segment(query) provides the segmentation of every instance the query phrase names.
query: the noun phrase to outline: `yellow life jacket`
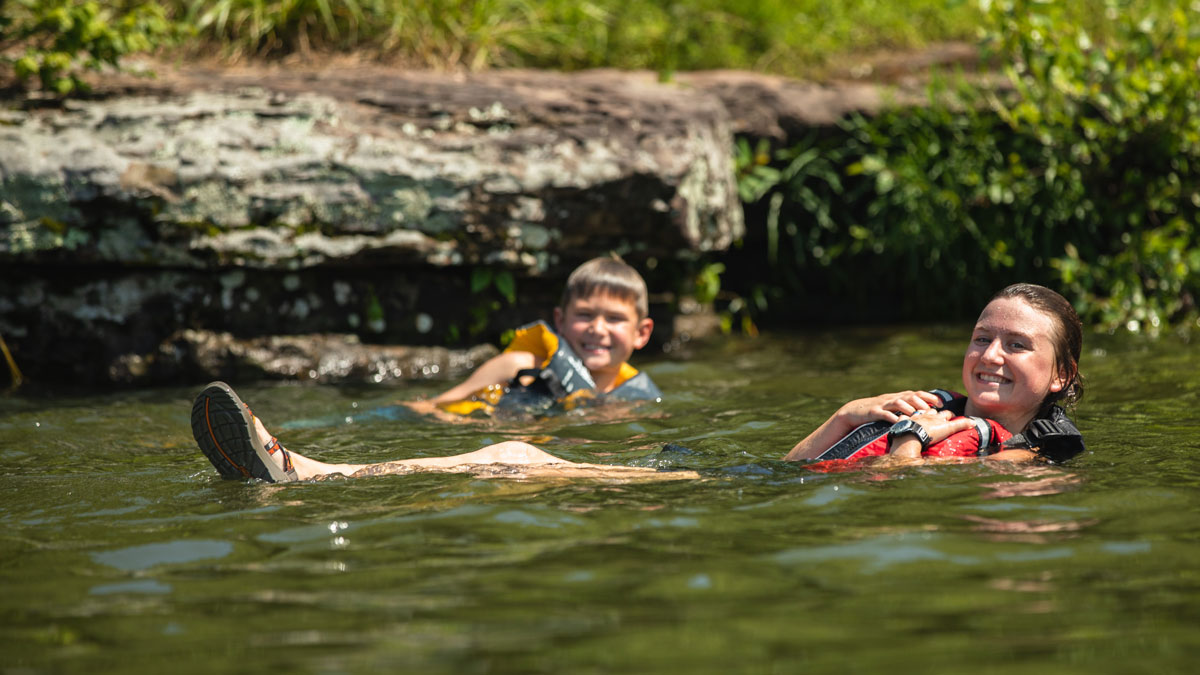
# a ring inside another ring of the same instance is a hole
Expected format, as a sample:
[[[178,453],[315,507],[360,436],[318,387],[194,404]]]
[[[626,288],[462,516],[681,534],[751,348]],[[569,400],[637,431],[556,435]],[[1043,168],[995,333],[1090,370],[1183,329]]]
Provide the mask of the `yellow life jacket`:
[[[559,336],[544,322],[539,321],[518,328],[506,352],[521,351],[533,354],[538,364],[537,368],[521,371],[509,383],[491,385],[475,392],[467,399],[439,404],[440,409],[465,416],[480,410],[489,415],[506,408],[530,412],[541,412],[557,405],[568,411],[586,400],[601,397],[623,400],[661,400],[662,393],[647,375],[626,363],[622,363],[613,390],[605,394],[597,394],[591,374],[566,341]]]

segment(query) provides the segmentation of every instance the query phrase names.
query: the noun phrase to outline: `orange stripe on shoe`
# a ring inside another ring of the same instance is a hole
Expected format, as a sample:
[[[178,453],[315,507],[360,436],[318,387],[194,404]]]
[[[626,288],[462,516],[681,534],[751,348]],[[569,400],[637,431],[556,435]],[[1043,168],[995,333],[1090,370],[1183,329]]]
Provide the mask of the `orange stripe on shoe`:
[[[279,442],[276,437],[272,437],[270,442],[266,446],[268,454],[273,456],[278,452],[282,452],[283,465],[283,469],[286,473],[290,473],[294,471],[294,467],[289,453]]]
[[[209,405],[211,397],[205,399],[205,419],[209,431],[210,437],[220,453],[227,461],[241,472],[245,477],[249,478],[250,474],[248,470],[241,466],[229,457],[229,456],[221,447],[212,428],[211,420],[209,416]]]

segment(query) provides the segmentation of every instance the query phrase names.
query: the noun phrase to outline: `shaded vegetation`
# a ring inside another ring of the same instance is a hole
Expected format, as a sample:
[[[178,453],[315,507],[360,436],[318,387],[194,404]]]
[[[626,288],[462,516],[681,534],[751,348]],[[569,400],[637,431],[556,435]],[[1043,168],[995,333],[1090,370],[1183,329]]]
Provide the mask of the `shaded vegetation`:
[[[1040,281],[1064,290],[1087,320],[1104,328],[1155,332],[1170,324],[1185,326],[1195,321],[1200,290],[1200,245],[1196,230],[1200,204],[1200,28],[1197,11],[1182,7],[1152,15],[1133,16],[1113,6],[1106,29],[1111,37],[1101,44],[1054,3],[1018,0],[990,5],[987,44],[1008,74],[1012,89],[960,86],[933,90],[933,104],[923,108],[892,110],[873,118],[846,120],[841,136],[821,138],[773,153],[741,143],[739,161],[743,198],[764,214],[762,231],[752,236],[768,261],[772,276],[756,290],[768,292],[775,305],[795,305],[815,289],[876,306],[882,298],[911,317],[971,312],[998,287],[1016,280]]]

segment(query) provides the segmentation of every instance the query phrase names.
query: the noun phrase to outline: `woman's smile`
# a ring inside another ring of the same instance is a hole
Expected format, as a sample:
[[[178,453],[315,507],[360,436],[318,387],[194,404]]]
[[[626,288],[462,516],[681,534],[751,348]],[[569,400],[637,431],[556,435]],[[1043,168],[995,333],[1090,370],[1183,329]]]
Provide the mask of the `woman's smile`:
[[[964,357],[963,382],[969,398],[968,413],[997,420],[1010,429],[1021,429],[1036,415],[1049,394],[1060,390],[1065,385],[1055,362],[1054,337],[1055,324],[1052,319],[1023,300],[1015,298],[999,298],[989,303],[981,314]]]

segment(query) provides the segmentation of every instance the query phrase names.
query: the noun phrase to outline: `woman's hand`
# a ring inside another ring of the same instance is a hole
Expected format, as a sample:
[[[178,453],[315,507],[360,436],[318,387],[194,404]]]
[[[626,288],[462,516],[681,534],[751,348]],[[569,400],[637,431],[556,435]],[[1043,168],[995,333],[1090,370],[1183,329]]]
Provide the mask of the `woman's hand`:
[[[783,459],[788,460],[812,459],[817,457],[852,430],[862,424],[879,420],[895,423],[903,415],[908,415],[920,411],[931,411],[942,404],[941,398],[929,392],[921,391],[904,391],[851,401],[840,408],[824,423],[796,445]]]
[[[937,443],[956,433],[973,428],[974,424],[969,418],[963,417],[954,418],[954,414],[946,410],[940,410],[927,413],[918,413],[908,416],[915,422],[923,427],[930,438],[930,444]]]
[[[899,421],[902,417],[910,416],[920,411],[931,412],[942,405],[942,399],[933,393],[925,391],[905,391],[890,393],[852,401],[842,406],[834,416],[840,418],[847,432],[862,424],[878,420],[882,420],[892,423]]]
[[[974,424],[970,419],[963,417],[955,418],[952,412],[945,410],[922,410],[906,416],[922,427],[929,437],[930,445],[940,442],[956,433],[972,428]],[[893,439],[888,453],[900,457],[913,458],[920,457],[923,449],[919,440],[915,434],[906,434]]]

